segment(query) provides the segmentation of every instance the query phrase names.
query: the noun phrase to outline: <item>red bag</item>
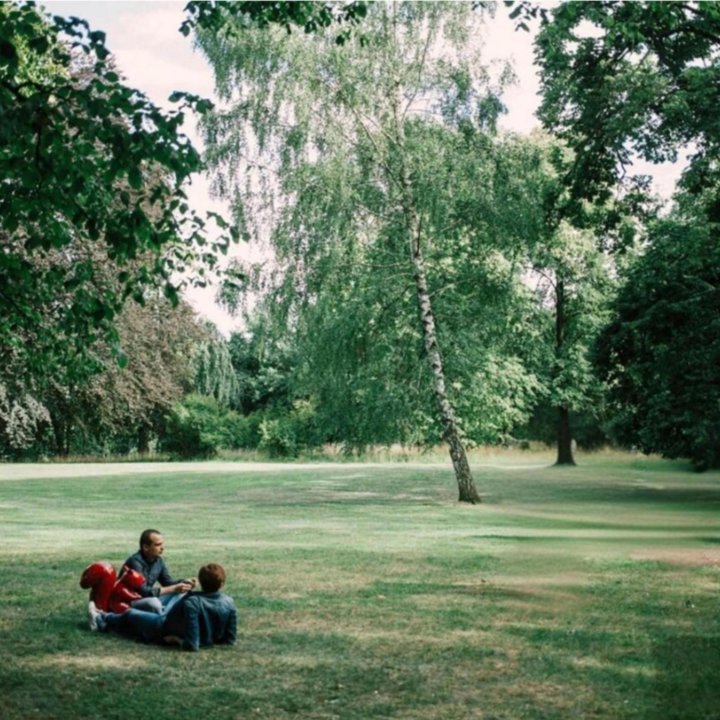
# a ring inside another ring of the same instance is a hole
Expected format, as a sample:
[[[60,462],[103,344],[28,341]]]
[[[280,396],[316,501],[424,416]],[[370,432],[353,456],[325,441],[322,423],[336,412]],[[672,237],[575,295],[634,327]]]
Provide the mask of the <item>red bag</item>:
[[[107,611],[109,608],[110,595],[116,583],[117,578],[115,569],[111,563],[103,561],[93,563],[86,568],[81,576],[80,583],[80,587],[84,589],[90,589],[90,600],[94,602],[98,610]]]
[[[145,582],[144,576],[139,572],[124,566],[121,575],[114,585],[110,593],[109,600],[109,607],[110,611],[120,613],[128,610],[132,602],[143,597],[137,591]]]

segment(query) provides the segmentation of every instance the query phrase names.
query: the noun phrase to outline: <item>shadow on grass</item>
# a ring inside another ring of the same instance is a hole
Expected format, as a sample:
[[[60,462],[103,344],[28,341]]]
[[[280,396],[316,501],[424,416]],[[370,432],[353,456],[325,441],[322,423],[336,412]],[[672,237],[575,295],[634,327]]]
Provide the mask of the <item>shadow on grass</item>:
[[[526,506],[540,502],[544,504],[552,503],[611,504],[632,506],[642,504],[655,505],[661,508],[685,509],[692,508],[711,510],[720,504],[720,485],[715,477],[699,477],[695,474],[677,472],[673,474],[647,474],[634,471],[628,468],[619,468],[601,476],[595,474],[600,468],[575,468],[561,469],[553,468],[524,473],[518,472],[509,472],[504,476],[498,473],[490,473],[478,479],[478,483],[487,494],[487,506],[505,505],[519,502]],[[597,521],[613,523],[613,518],[598,516]]]
[[[654,706],[650,705],[646,720],[658,718],[665,720],[720,720],[720,637],[679,636],[670,638],[656,646],[654,650],[654,658],[658,673],[653,691],[655,698]]]

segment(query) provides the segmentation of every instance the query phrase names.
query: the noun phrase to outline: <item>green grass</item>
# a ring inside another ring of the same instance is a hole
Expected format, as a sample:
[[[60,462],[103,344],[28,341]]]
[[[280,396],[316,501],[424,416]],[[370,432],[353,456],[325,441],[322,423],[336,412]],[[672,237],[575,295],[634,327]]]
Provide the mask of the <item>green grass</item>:
[[[692,474],[685,465],[641,457],[604,454],[581,457],[579,468],[538,467],[538,457],[519,454],[476,458],[474,472],[485,503],[474,507],[456,504],[453,474],[445,465],[397,464],[242,465],[236,464],[0,466],[0,680],[3,720],[246,718],[563,719],[567,718],[720,719],[720,529],[720,473]],[[77,584],[84,566],[102,558],[118,564],[134,550],[140,530],[156,526],[166,534],[166,559],[175,575],[193,575],[204,561],[223,562],[242,618],[239,645],[192,653],[141,644],[86,630],[86,594]]]

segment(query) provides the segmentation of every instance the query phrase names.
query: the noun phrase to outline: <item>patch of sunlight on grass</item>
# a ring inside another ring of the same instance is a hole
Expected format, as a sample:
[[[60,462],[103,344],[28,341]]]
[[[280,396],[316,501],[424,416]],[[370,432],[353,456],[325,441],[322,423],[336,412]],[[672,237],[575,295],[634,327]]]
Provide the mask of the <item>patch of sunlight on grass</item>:
[[[36,672],[42,672],[46,670],[59,668],[82,672],[91,672],[101,670],[143,671],[152,669],[155,663],[153,659],[136,655],[130,656],[126,655],[122,656],[105,655],[100,657],[96,654],[82,656],[65,653],[58,653],[20,659],[18,663]]]

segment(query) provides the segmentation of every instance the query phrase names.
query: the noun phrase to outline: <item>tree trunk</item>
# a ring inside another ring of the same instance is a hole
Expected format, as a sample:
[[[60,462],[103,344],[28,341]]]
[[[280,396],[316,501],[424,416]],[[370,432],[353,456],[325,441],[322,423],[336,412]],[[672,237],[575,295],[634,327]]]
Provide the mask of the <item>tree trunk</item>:
[[[426,269],[422,252],[419,219],[412,198],[409,178],[405,170],[402,177],[403,191],[403,204],[406,217],[417,297],[421,318],[426,355],[432,373],[434,390],[439,409],[444,438],[448,444],[459,491],[459,501],[475,504],[482,501],[476,489],[462,441],[454,409],[447,395],[443,363],[437,339],[435,320],[430,295],[428,291]]]
[[[556,465],[575,465],[572,448],[572,439],[569,409],[565,406],[560,406],[558,414],[557,457]]]
[[[566,404],[561,404],[558,409],[557,444],[557,465],[575,465],[572,449],[572,436],[570,422],[570,410]],[[564,282],[561,278],[557,278],[556,283],[556,356],[559,360],[564,347],[566,319],[565,296]]]
[[[51,422],[55,444],[55,453],[57,456],[64,457],[69,455],[69,429],[66,423],[62,417],[58,417],[55,413],[51,413]]]
[[[400,82],[396,80],[396,92],[393,100],[394,128],[394,141],[399,162],[395,169],[399,172],[390,171],[391,180],[398,183],[401,195],[401,206],[405,219],[417,298],[421,319],[426,356],[432,373],[434,392],[440,415],[444,438],[448,446],[459,490],[458,501],[474,504],[480,503],[481,499],[473,480],[454,409],[447,394],[443,363],[437,338],[435,319],[428,287],[426,268],[422,251],[420,218],[415,201],[409,169],[405,161],[404,132],[404,113],[400,112],[403,96]]]
[[[138,453],[141,455],[147,455],[149,452],[150,427],[144,423],[140,425],[138,432],[138,439],[137,437]]]

